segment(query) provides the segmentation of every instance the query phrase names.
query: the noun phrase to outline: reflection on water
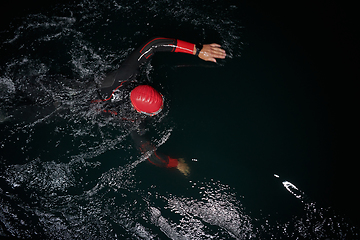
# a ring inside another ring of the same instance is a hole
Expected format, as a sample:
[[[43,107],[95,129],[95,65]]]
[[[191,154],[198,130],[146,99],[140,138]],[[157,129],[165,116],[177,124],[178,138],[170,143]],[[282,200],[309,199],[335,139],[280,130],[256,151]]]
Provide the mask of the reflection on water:
[[[255,217],[241,202],[246,197],[238,194],[234,187],[213,179],[209,180],[195,173],[188,178],[174,172],[147,165],[145,156],[139,156],[128,135],[137,125],[104,117],[95,109],[89,107],[89,100],[96,98],[96,85],[105,73],[115,69],[138,44],[155,35],[167,35],[194,42],[215,41],[221,43],[233,60],[240,56],[242,27],[236,17],[238,7],[217,1],[195,3],[191,1],[176,2],[165,0],[159,0],[143,4],[139,1],[110,1],[103,3],[85,0],[77,4],[59,5],[50,10],[25,16],[20,21],[16,21],[2,34],[6,36],[0,47],[3,56],[0,77],[0,206],[0,235],[25,238],[60,239],[258,239],[302,238],[311,239],[330,237],[343,238],[357,235],[356,229],[329,209],[320,208],[292,183],[283,180],[283,187],[304,203],[304,216],[295,216],[289,221],[275,220],[276,216]],[[167,81],[167,69],[157,80],[153,80],[154,68],[146,67],[140,80],[159,85],[169,103],[159,117],[154,119],[148,127],[153,142],[159,147],[168,142],[177,126],[169,113],[177,111],[171,107],[171,97],[167,96],[169,90],[161,80]],[[192,156],[185,156],[192,165],[201,164],[203,160]],[[214,5],[219,11],[213,15]]]
[[[350,224],[345,218],[338,215],[330,208],[326,208],[318,207],[316,203],[310,199],[306,194],[299,189],[292,183],[286,180],[281,182],[285,189],[304,204],[304,214],[301,216],[296,216],[291,219],[291,221],[286,222],[278,221],[273,224],[265,218],[265,223],[260,227],[264,230],[259,232],[259,236],[263,237],[267,239],[271,237],[271,239],[347,239],[357,238],[358,234],[358,229]],[[275,178],[280,178],[280,175],[274,174]]]

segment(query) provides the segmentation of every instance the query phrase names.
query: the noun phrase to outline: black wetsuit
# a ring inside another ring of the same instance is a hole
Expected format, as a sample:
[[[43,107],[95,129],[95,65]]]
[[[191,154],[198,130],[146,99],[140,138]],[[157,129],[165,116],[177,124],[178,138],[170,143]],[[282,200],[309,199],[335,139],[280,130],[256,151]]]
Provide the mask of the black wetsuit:
[[[104,102],[108,103],[102,111],[113,115],[117,115],[121,118],[127,120],[134,121],[131,117],[127,117],[126,114],[131,107],[129,93],[138,84],[135,81],[136,77],[140,72],[140,67],[150,60],[151,57],[157,52],[179,52],[192,54],[195,46],[194,44],[174,39],[155,37],[146,42],[131,53],[124,62],[119,69],[108,74],[100,85],[99,94],[101,98],[92,102]],[[148,160],[152,163],[157,166],[170,168],[178,166],[178,161],[164,154],[157,152],[155,146],[149,141],[134,130],[131,135],[136,147],[143,153],[150,153]],[[141,114],[138,114],[137,118],[142,118],[147,117]],[[118,112],[122,110],[122,114]]]
[[[193,49],[190,49],[192,44],[188,43],[186,47],[183,41],[174,39],[156,37],[151,39],[139,47],[131,53],[120,67],[119,69],[110,73],[106,76],[101,84],[100,89],[100,94],[103,100],[111,100],[112,95],[117,88],[121,85],[123,81],[131,79],[135,79],[140,72],[140,67],[150,60],[151,57],[157,52],[180,52],[192,54]]]
[[[131,136],[134,142],[135,146],[141,153],[145,154],[149,154],[148,159],[149,162],[159,167],[164,167],[169,168],[176,167],[178,164],[178,160],[170,157],[158,151],[156,151],[156,147],[149,141],[143,136],[142,136],[136,131],[131,131]]]

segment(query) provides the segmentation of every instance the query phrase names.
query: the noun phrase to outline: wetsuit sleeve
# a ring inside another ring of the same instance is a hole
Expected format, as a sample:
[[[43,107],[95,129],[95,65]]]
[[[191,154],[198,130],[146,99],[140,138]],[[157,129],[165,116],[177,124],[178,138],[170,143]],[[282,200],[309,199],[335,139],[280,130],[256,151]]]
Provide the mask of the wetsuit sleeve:
[[[195,44],[189,43],[181,40],[166,38],[158,37],[154,37],[139,47],[131,53],[120,67],[119,69],[108,74],[104,79],[100,87],[101,91],[101,95],[105,97],[109,97],[113,91],[115,89],[120,85],[122,81],[127,80],[139,73],[139,70],[142,65],[149,61],[152,56],[157,52],[177,52],[182,53],[193,54]]]
[[[142,153],[150,153],[152,154],[148,157],[148,161],[153,164],[159,167],[171,168],[176,167],[177,167],[178,163],[178,160],[156,151],[156,148],[152,145],[150,141],[146,140],[143,136],[140,136],[137,132],[133,131],[131,134],[131,136],[133,140],[136,147]]]
[[[171,168],[176,167],[177,167],[178,163],[178,160],[170,157],[166,155],[156,151],[154,151],[152,155],[148,158],[149,162],[159,167]]]

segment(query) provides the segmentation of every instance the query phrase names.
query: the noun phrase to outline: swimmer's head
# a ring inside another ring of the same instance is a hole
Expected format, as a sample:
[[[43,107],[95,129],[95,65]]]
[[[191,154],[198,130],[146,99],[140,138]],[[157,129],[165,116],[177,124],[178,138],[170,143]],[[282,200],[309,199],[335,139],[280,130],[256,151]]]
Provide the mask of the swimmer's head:
[[[145,114],[149,116],[153,116],[159,113],[163,108],[163,96],[157,91],[152,87],[147,85],[140,85],[133,89],[130,94],[130,99],[133,106],[135,110],[141,113]]]

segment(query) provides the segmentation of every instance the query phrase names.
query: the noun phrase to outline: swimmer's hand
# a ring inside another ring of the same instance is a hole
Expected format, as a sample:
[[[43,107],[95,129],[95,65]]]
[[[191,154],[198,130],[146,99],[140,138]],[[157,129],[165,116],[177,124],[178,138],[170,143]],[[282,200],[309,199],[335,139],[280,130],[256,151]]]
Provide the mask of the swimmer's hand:
[[[188,176],[190,172],[190,169],[186,162],[185,162],[183,158],[179,158],[178,161],[177,169],[186,176]]]
[[[198,56],[201,59],[205,61],[210,61],[216,63],[216,59],[225,59],[226,55],[225,49],[224,51],[219,44],[212,43],[214,44],[207,44],[203,45],[203,47]]]

